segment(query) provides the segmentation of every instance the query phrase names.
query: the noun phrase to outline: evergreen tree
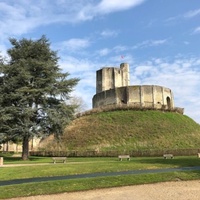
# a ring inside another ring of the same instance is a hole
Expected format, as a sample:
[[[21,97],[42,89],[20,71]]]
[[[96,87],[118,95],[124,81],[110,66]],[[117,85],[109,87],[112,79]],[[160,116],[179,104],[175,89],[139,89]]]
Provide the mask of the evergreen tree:
[[[73,89],[77,84],[79,80],[78,78],[68,78],[69,73],[62,73],[58,65],[58,60],[57,53],[51,50],[49,41],[44,35],[39,39],[34,41],[26,39],[17,40],[12,38],[10,40],[12,47],[8,50],[9,62],[1,64],[1,73],[0,82],[1,86],[0,109],[4,116],[0,123],[3,124],[0,128],[1,136],[3,135],[5,139],[10,140],[21,139],[23,148],[22,157],[24,160],[28,159],[29,146],[29,142],[32,137],[52,134],[56,134],[57,138],[62,133],[63,129],[73,116],[75,107],[72,105],[67,105],[65,100],[68,100]]]

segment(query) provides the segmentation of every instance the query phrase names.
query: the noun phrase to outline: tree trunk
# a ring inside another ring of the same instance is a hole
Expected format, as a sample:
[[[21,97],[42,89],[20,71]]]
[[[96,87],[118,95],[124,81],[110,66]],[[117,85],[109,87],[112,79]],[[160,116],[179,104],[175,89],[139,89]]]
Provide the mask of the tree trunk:
[[[22,160],[28,160],[29,154],[29,137],[28,136],[24,136],[23,139],[23,145],[22,149],[23,147],[22,152]]]
[[[9,142],[7,140],[6,145],[6,152],[10,151],[9,150]]]

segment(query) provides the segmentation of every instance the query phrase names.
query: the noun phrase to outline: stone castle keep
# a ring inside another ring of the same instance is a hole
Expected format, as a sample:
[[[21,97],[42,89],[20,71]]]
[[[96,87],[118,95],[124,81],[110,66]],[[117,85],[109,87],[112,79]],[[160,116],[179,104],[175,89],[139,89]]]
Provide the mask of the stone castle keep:
[[[160,86],[154,85],[134,85],[130,86],[129,73],[129,64],[125,63],[121,63],[120,68],[112,67],[105,67],[101,69],[96,72],[96,93],[93,97],[92,101],[93,105],[93,108],[96,108],[104,106],[113,105],[123,105],[139,107],[144,107],[160,109],[174,109],[174,100],[172,91],[168,88]]]

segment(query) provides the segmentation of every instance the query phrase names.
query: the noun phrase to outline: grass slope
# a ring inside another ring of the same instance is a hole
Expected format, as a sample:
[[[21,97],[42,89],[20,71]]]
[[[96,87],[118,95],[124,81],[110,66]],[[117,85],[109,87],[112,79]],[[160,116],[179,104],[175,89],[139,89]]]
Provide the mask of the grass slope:
[[[95,150],[93,149],[104,150],[121,150],[156,149],[169,149],[192,148],[199,148],[200,144],[200,125],[187,116],[172,112],[153,111],[151,110],[145,111],[119,110],[117,111],[104,112],[83,116],[74,120],[66,129],[62,139],[62,144],[63,150],[88,149]]]

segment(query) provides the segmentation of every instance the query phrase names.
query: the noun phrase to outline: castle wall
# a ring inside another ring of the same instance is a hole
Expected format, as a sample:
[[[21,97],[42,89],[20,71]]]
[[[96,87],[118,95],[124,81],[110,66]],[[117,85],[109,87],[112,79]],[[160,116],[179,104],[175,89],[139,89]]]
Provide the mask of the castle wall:
[[[153,95],[153,87],[151,86],[142,86],[141,89],[141,98],[142,96],[141,102],[144,107],[148,107],[153,106],[154,102],[152,101],[154,100]]]
[[[112,89],[111,90],[107,90],[100,93],[98,93],[95,95],[94,96],[92,102],[93,100],[93,108],[102,107],[100,106],[110,105],[117,104],[117,99],[116,90]]]
[[[142,101],[141,98],[141,86],[136,86],[134,87],[128,87],[128,97],[129,101],[128,99],[128,104],[131,105],[140,106]]]
[[[163,93],[164,101],[164,105],[168,105],[166,106],[173,108],[174,106],[174,99],[173,94],[171,90],[167,88],[163,88]],[[170,101],[171,102],[167,102],[167,101],[168,98],[171,98],[169,99]],[[170,106],[169,104],[170,103]]]
[[[135,106],[149,107],[158,108],[166,108],[164,109],[174,108],[174,102],[173,95],[170,89],[161,86],[147,85],[135,85],[137,86],[133,86],[121,87],[112,89],[105,91],[103,91],[93,96],[93,108],[95,108],[108,105],[113,105],[117,104],[118,105],[123,104]]]
[[[163,91],[163,87],[154,87],[154,91],[153,89],[154,95],[154,104],[158,105],[157,106],[157,108],[162,108],[162,105],[164,105],[164,100]],[[163,95],[160,95],[161,94]]]

